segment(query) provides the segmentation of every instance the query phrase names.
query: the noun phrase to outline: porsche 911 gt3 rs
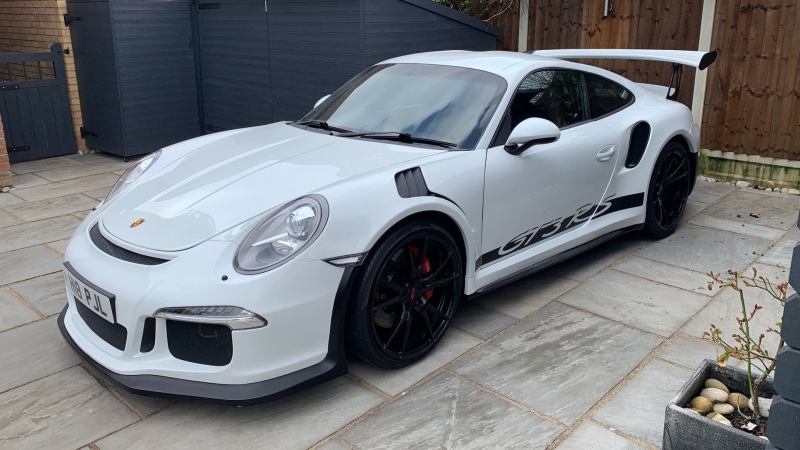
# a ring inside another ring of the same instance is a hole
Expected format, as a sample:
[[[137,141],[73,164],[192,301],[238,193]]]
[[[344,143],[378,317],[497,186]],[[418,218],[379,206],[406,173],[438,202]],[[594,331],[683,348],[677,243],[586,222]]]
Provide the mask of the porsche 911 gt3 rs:
[[[475,296],[633,229],[659,239],[669,235],[678,227],[694,180],[700,133],[688,108],[675,101],[682,64],[703,69],[714,61],[714,53],[642,50],[551,50],[532,53],[448,51],[398,57],[368,68],[319,103],[301,120],[215,133],[173,145],[139,160],[124,173],[103,202],[79,225],[66,249],[64,267],[68,302],[58,321],[65,339],[88,361],[125,388],[138,393],[207,398],[236,403],[259,400],[346,373],[346,353],[382,368],[400,368],[423,358],[443,337],[463,297]],[[672,63],[676,71],[668,87],[638,84],[606,70],[569,61],[576,58],[645,59]]]

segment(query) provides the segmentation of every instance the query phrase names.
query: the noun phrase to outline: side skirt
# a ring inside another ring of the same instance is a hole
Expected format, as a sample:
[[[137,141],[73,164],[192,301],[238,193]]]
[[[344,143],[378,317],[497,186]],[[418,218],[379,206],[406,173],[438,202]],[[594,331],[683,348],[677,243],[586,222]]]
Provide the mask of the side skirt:
[[[639,224],[613,231],[573,248],[552,256],[504,277],[481,288],[472,294],[468,295],[466,299],[471,300],[513,282],[531,275],[600,245],[615,238],[633,231],[637,231],[643,229],[643,224]]]

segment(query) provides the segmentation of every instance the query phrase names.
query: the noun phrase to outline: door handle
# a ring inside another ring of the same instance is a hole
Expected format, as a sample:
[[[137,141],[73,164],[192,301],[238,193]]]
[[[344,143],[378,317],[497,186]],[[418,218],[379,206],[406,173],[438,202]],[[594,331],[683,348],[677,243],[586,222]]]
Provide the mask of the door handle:
[[[612,158],[615,153],[615,145],[610,145],[605,147],[599,151],[596,156],[597,161],[602,162],[606,162],[612,159]]]

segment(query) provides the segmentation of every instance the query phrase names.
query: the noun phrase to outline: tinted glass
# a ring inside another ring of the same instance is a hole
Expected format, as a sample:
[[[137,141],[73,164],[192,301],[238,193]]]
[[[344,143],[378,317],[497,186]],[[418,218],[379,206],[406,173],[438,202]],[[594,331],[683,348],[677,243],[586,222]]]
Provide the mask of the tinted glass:
[[[592,119],[612,113],[628,105],[633,99],[633,95],[622,86],[603,77],[586,73],[585,78],[590,115]]]
[[[495,141],[495,145],[501,145],[506,141],[513,128],[525,119],[535,117],[546,119],[554,123],[560,128],[566,127],[585,120],[588,116],[585,110],[582,98],[581,73],[567,70],[542,70],[530,74],[523,80],[517,90],[502,124],[501,129]]]
[[[302,120],[324,120],[331,126],[362,132],[403,132],[418,137],[454,143],[463,149],[474,149],[485,130],[506,89],[506,82],[502,77],[482,71],[464,68],[421,64],[391,64],[370,67],[343,86],[328,99],[305,116]]]

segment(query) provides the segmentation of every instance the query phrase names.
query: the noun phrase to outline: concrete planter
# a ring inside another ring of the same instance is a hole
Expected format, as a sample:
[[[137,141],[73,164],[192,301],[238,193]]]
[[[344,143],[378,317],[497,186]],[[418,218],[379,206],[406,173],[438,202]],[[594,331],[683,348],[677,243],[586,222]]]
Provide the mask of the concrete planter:
[[[712,360],[706,359],[666,407],[663,441],[663,450],[712,450],[716,449],[761,450],[766,448],[768,441],[739,429],[719,423],[684,408],[700,392],[706,378],[715,378],[721,381],[733,391],[747,393],[747,372],[738,368],[720,367]],[[772,397],[774,392],[771,380],[766,380],[761,390],[761,397]]]

